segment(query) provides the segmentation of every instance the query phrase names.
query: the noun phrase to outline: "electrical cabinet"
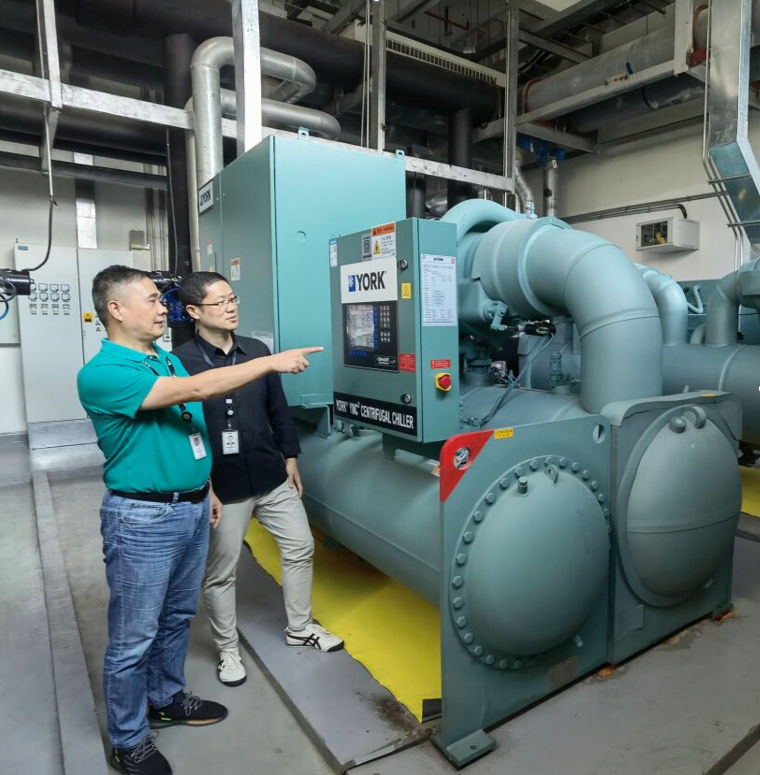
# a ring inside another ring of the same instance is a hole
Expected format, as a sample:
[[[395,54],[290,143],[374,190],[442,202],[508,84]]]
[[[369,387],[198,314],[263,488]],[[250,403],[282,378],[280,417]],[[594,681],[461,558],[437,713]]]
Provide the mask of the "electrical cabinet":
[[[276,351],[309,346],[325,346],[326,352],[313,356],[309,370],[297,376],[283,375],[282,382],[289,406],[318,407],[331,404],[333,380],[331,354],[329,268],[334,261],[335,241],[340,235],[353,233],[373,223],[394,221],[405,218],[405,169],[403,160],[313,142],[306,138],[269,137],[226,167],[199,191],[201,263],[204,269],[212,265],[229,279],[233,288],[241,298],[238,333],[260,339]]]
[[[83,433],[73,433],[71,422],[89,423],[78,399],[76,377],[85,362],[99,351],[105,330],[94,311],[91,293],[93,277],[102,269],[114,264],[133,265],[133,257],[130,251],[91,250],[68,247],[52,247],[48,263],[32,274],[32,286],[30,296],[16,299],[18,311],[25,401],[31,447],[50,445],[39,443],[40,436],[51,438],[50,423],[66,423],[66,428],[59,426],[61,434],[53,434],[59,441],[63,438],[67,444],[95,440],[90,427]],[[14,249],[15,268],[20,269],[32,268],[42,263],[47,246],[23,244],[15,244]]]
[[[658,253],[682,252],[699,249],[699,222],[674,216],[637,224],[636,244],[637,250]]]

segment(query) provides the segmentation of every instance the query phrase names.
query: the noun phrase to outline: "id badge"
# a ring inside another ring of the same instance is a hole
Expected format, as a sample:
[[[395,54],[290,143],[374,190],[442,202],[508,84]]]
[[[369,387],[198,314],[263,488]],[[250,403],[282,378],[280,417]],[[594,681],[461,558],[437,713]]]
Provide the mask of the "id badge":
[[[239,432],[236,430],[227,430],[222,432],[222,449],[224,455],[239,454]]]
[[[195,460],[199,460],[205,458],[207,454],[201,433],[190,434],[189,439]]]

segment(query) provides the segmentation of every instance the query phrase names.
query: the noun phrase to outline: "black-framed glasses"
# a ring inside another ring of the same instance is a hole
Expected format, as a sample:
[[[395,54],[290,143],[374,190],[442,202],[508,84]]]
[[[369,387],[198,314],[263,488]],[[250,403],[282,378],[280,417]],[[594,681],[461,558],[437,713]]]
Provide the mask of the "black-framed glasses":
[[[216,302],[208,303],[200,303],[191,306],[204,306],[215,307],[220,310],[231,305],[237,306],[240,301],[240,297],[236,295],[236,296],[221,300]]]

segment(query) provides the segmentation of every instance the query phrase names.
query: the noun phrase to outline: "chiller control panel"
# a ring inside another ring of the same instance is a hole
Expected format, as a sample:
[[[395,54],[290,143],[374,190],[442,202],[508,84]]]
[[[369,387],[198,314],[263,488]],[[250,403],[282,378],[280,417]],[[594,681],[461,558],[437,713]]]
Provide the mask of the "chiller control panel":
[[[334,415],[339,420],[421,442],[442,441],[457,431],[459,423],[458,344],[456,235],[453,224],[412,219],[375,226],[366,231],[338,238],[331,250],[331,281],[334,367],[335,372]]]

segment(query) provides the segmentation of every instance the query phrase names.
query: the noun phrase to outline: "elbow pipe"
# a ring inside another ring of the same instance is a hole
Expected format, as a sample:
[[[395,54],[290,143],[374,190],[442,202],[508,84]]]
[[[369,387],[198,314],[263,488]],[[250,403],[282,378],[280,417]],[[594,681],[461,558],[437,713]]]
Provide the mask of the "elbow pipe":
[[[191,64],[191,75],[193,95],[194,127],[197,161],[196,166],[198,186],[202,186],[214,177],[223,167],[223,141],[221,127],[222,116],[220,71],[222,67],[234,64],[234,53],[232,37],[214,37],[199,45],[193,56]]]
[[[263,99],[262,104],[262,121],[265,126],[294,129],[305,128],[310,132],[330,140],[336,139],[341,134],[341,127],[336,118],[326,113],[311,108]]]
[[[214,37],[199,45],[192,58],[191,69],[194,109],[194,124],[197,164],[197,183],[203,185],[215,176],[223,167],[222,106],[220,71],[223,66],[234,65],[234,46],[232,37]],[[299,99],[313,89],[316,82],[314,71],[305,63],[293,57],[263,48],[261,52],[261,74],[281,79],[286,78],[295,80],[295,85],[286,82],[276,87],[271,94],[292,100]],[[335,130],[330,121],[303,114],[304,125],[312,124],[316,133],[329,133]],[[282,118],[282,110],[279,108],[270,112]]]
[[[473,277],[479,279],[488,296],[506,303],[512,313],[528,319],[570,314],[579,330],[581,345],[581,403],[586,412],[597,413],[611,401],[633,400],[662,395],[662,337],[660,319],[652,295],[640,274],[619,248],[594,235],[576,230],[556,219],[544,218],[503,223],[494,227],[478,242],[473,263]]]
[[[669,346],[686,343],[688,336],[688,305],[683,290],[673,278],[649,267],[639,264],[634,264],[647,284],[656,304],[660,318],[662,328],[663,346]]]
[[[708,301],[707,308],[704,343],[708,346],[721,347],[735,344],[737,338],[739,309],[741,305],[758,309],[758,298],[754,288],[750,287],[752,282],[760,279],[760,274],[756,277],[754,273],[760,265],[760,258],[737,270],[728,274],[720,280]]]
[[[458,275],[462,278],[469,279],[471,275],[471,266],[474,249],[477,245],[482,234],[498,224],[522,219],[526,217],[492,201],[479,199],[471,199],[463,202],[450,209],[441,217],[441,221],[452,223],[456,225],[457,243],[459,247],[458,266]]]

